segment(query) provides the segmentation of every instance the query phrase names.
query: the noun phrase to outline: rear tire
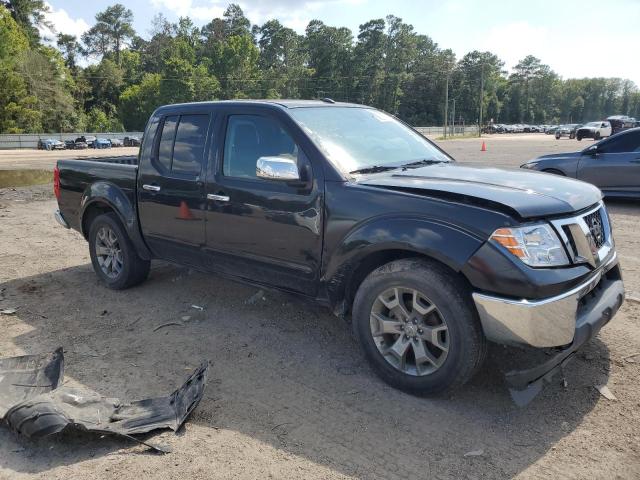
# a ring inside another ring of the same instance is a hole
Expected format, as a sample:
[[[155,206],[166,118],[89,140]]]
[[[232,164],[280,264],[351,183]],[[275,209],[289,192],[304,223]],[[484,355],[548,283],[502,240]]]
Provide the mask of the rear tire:
[[[413,394],[424,395],[441,393],[452,390],[466,383],[481,366],[486,355],[487,342],[481,329],[468,287],[451,271],[441,264],[423,259],[405,259],[389,263],[375,270],[363,281],[356,294],[353,306],[353,329],[358,342],[376,374],[391,386]]]
[[[97,216],[91,224],[89,232],[89,247],[92,264],[95,272],[103,283],[111,289],[118,290],[129,288],[142,282],[147,278],[150,267],[150,261],[140,258],[116,214],[112,212]]]

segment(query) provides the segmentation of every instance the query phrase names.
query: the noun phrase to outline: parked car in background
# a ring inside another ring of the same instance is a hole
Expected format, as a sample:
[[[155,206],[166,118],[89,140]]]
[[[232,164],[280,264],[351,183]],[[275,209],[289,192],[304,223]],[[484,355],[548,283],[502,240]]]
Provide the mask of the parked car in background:
[[[109,139],[103,138],[97,138],[94,142],[93,144],[93,148],[98,149],[104,149],[111,148],[112,146],[111,142]]]
[[[640,198],[640,128],[634,128],[617,134],[592,145],[579,152],[551,154],[539,157],[521,166],[521,168],[541,171],[576,178],[593,184],[600,188],[607,197],[633,197]]]
[[[84,140],[80,139],[76,139],[74,143],[75,145],[74,149],[80,150],[87,149],[88,147],[88,145]]]
[[[557,128],[555,132],[555,139],[559,139],[566,136],[570,139],[574,139],[576,137],[576,133],[577,129],[582,125],[579,124],[565,124],[567,125],[562,125]]]
[[[71,150],[76,149],[75,141],[71,139],[69,139],[64,141],[65,147],[66,149],[70,149]]]
[[[93,148],[93,145],[97,137],[93,136],[84,136],[83,134],[83,136],[76,138],[76,143],[81,142],[86,144],[88,148]]]
[[[595,122],[590,122],[577,129],[576,134],[576,139],[580,141],[584,138],[592,138],[597,141],[603,137],[611,136],[612,132],[611,125],[608,121],[597,121]]]
[[[351,327],[374,371],[392,386],[417,394],[435,394],[464,385],[482,365],[489,341],[539,348],[555,347],[538,367],[509,373],[507,381],[520,398],[531,398],[570,357],[611,320],[624,300],[624,288],[606,208],[599,189],[575,180],[530,172],[459,165],[440,148],[392,116],[370,107],[325,101],[277,100],[191,103],[161,107],[151,115],[139,155],[88,160],[59,160],[54,171],[54,189],[59,209],[54,215],[61,225],[81,231],[87,240],[93,268],[100,281],[112,289],[125,289],[145,281],[153,258],[164,259],[263,287],[279,289],[325,305],[338,316],[349,318]]]
[[[54,139],[39,139],[38,141],[37,148],[43,150],[61,150],[65,149],[65,143],[60,140]]]
[[[637,122],[635,118],[621,115],[611,116],[606,119],[611,124],[612,134],[613,135],[619,132],[636,127]]]
[[[131,147],[140,146],[140,138],[135,136],[129,137],[128,136],[124,138],[123,143],[125,147]]]
[[[544,133],[548,135],[554,135],[559,127],[558,125],[550,125],[545,129]]]
[[[111,146],[115,148],[124,146],[123,145],[123,141],[120,139],[116,138],[112,138],[111,140],[110,138]]]

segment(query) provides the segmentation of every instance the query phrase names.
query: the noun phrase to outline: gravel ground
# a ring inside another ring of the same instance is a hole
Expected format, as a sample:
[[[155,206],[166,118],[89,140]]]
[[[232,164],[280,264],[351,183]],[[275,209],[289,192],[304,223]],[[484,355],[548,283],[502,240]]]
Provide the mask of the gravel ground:
[[[178,435],[165,432],[147,437],[172,448],[174,453],[159,456],[131,442],[88,435],[68,434],[36,442],[25,441],[0,427],[0,479],[37,478],[100,479],[308,478],[312,479],[367,478],[375,479],[640,478],[640,357],[628,357],[640,351],[640,303],[628,301],[613,322],[579,353],[566,370],[567,387],[557,378],[525,409],[512,404],[501,377],[512,365],[532,359],[529,352],[493,346],[484,369],[470,384],[450,398],[417,399],[388,387],[376,378],[363,359],[343,322],[321,309],[282,294],[267,292],[256,296],[256,289],[163,263],[154,264],[149,280],[138,288],[116,293],[101,286],[92,271],[86,245],[80,235],[57,226],[50,215],[55,207],[50,185],[0,189],[0,308],[17,307],[17,314],[0,316],[0,357],[50,351],[61,345],[65,347],[67,381],[103,394],[132,400],[170,393],[203,358],[211,361],[210,379],[204,398]],[[514,167],[537,155],[586,145],[540,136],[486,137],[488,152],[481,152],[479,139],[449,140],[440,144],[462,161]],[[640,298],[640,243],[635,232],[640,211],[639,203],[609,203],[628,293]],[[0,169],[32,167],[50,169],[58,152],[32,152],[16,157],[0,151]],[[593,386],[607,384],[618,400],[605,400]],[[154,331],[155,326],[174,321],[181,324]]]

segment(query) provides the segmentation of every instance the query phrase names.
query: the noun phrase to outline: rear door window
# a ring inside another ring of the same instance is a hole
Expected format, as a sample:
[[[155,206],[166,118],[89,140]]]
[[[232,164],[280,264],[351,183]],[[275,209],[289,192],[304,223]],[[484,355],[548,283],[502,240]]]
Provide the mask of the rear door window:
[[[201,172],[209,122],[209,115],[203,114],[175,115],[165,117],[159,141],[156,162],[160,170],[181,175],[198,176]]]
[[[173,151],[173,160],[171,168],[172,172],[180,174],[199,175],[201,171],[202,164],[207,131],[210,116],[199,114],[197,115],[185,115],[181,116],[177,130]]]
[[[169,116],[165,118],[159,143],[158,148],[157,162],[161,167],[167,171],[170,171],[173,151],[173,146],[178,118],[178,116]]]

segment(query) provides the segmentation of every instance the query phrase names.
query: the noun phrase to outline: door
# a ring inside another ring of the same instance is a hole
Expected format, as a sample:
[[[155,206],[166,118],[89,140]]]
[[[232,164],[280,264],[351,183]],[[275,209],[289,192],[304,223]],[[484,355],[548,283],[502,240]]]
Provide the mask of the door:
[[[204,167],[208,145],[210,117],[210,113],[171,113],[160,118],[153,143],[148,150],[143,149],[138,179],[138,209],[141,228],[148,245],[155,256],[166,259],[188,264],[197,264],[199,255],[205,242],[205,216],[204,183],[201,177]]]
[[[596,150],[592,150],[595,146],[590,147],[581,156],[577,174],[578,179],[594,184],[606,192],[625,192],[640,193],[640,130],[622,132],[599,143]]]
[[[313,169],[299,142],[300,131],[295,132],[273,113],[263,109],[249,115],[245,108],[237,110],[230,109],[219,123],[220,138],[225,138],[219,147],[217,166],[211,170],[206,189],[208,200],[206,235],[206,250],[210,268],[253,281],[311,295],[316,295],[317,275],[320,268],[322,241],[322,192],[320,188],[318,168]],[[257,160],[262,157],[279,157],[295,161],[302,179],[294,182],[259,178],[256,173]]]

